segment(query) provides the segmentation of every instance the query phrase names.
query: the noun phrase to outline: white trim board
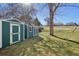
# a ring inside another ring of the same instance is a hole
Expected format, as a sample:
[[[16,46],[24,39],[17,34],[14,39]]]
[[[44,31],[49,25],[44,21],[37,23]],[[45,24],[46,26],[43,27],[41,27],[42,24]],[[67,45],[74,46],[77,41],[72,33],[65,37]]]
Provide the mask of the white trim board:
[[[16,18],[17,19],[14,18],[12,19],[1,19],[0,21],[3,21],[13,23],[17,23],[22,24],[24,22],[22,22]],[[11,21],[9,20],[15,20],[19,22]]]
[[[21,23],[23,23],[18,19],[20,18],[11,17],[13,18],[7,19],[1,19],[0,21],[5,21],[12,22],[14,21],[8,21],[11,20],[15,20]]]
[[[0,48],[2,48],[2,21],[0,21]]]

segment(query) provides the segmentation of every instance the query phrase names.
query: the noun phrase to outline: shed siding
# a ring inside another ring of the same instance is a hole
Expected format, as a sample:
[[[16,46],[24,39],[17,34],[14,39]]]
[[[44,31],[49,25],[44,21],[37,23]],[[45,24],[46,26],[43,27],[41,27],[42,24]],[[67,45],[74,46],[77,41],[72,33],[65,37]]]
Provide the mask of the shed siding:
[[[27,26],[25,24],[25,40],[27,37]]]
[[[32,36],[32,34],[33,30],[30,31],[30,25],[29,27],[29,38],[33,37]]]
[[[33,37],[32,36],[32,31],[29,31],[29,38]]]
[[[23,30],[23,24],[21,24],[20,27],[20,40],[23,41],[23,34],[24,36],[23,32],[24,28]]]
[[[29,25],[27,25],[27,38],[31,37],[29,35]]]
[[[2,21],[2,44],[3,46],[2,47],[4,48],[10,45],[10,23],[8,22]]]
[[[34,29],[34,37],[35,35],[35,27]]]
[[[34,29],[33,31],[34,27],[32,27],[32,38],[34,34],[33,33]]]
[[[33,32],[32,36],[34,36],[34,26],[33,28]]]

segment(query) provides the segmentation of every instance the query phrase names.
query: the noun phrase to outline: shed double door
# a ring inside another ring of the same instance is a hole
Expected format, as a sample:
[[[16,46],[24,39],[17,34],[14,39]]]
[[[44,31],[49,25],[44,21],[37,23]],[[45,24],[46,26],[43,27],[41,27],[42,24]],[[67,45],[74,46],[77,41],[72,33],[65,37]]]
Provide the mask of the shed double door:
[[[20,25],[18,24],[11,24],[10,31],[10,44],[13,44],[20,41]]]

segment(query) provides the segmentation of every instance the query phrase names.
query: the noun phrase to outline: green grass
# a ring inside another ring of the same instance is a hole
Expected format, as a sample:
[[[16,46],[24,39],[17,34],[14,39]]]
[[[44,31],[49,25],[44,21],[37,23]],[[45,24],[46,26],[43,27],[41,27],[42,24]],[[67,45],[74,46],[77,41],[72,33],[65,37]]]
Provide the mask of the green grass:
[[[57,38],[53,36],[50,36],[49,33],[49,28],[47,28],[49,27],[45,28],[43,32],[39,33],[39,36],[28,40],[23,41],[25,42],[18,43],[15,45],[13,45],[4,49],[3,48],[0,52],[0,55],[16,55],[20,56],[18,55],[29,56],[40,56],[38,55],[43,56],[55,56],[53,55],[58,56],[79,56],[79,44],[74,42],[71,42],[74,41],[79,42],[79,29],[78,31],[79,28],[76,28],[78,29],[74,32],[72,32],[74,28],[75,27],[55,27],[54,30],[54,35],[58,36],[59,37],[69,39],[67,40],[65,40]],[[69,40],[73,40],[71,41],[67,41]]]
[[[79,44],[72,42],[64,40],[59,39],[51,36],[49,34],[48,36],[46,32],[42,34],[41,32],[43,38],[46,39],[42,41],[45,41],[44,44],[48,46],[46,47],[51,47],[48,49],[51,49],[50,53],[53,54],[51,51],[54,51],[54,54],[57,55],[62,55],[60,56],[64,55],[62,56],[69,55],[67,56],[72,55],[79,55]],[[56,32],[56,34],[57,34],[57,33]],[[49,39],[49,40],[48,41],[48,39]],[[43,44],[44,43],[42,43],[42,44]]]
[[[65,26],[61,26],[59,27],[55,27],[54,32],[55,30],[54,34],[60,37],[65,38],[71,40],[73,40],[79,42],[79,27],[77,27],[77,28],[74,33],[73,31],[75,27],[73,26],[67,26],[69,27]]]

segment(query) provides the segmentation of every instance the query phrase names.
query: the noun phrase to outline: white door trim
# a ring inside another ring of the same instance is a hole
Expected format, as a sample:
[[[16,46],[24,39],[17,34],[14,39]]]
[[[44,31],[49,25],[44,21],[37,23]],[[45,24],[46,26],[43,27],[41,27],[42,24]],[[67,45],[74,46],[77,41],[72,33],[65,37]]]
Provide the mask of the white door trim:
[[[10,23],[10,44],[13,44],[20,41],[20,25],[18,24],[14,24]],[[19,32],[17,33],[12,33],[12,26],[18,26],[19,28]],[[13,39],[13,34],[18,34],[19,36],[19,37],[18,41],[14,42],[11,40],[13,40],[12,37]]]
[[[2,21],[0,21],[0,48],[2,48]]]

